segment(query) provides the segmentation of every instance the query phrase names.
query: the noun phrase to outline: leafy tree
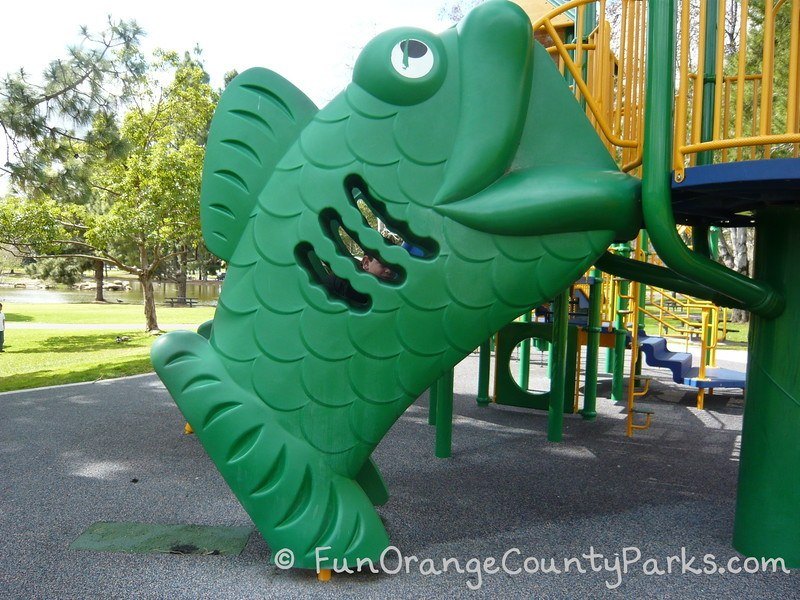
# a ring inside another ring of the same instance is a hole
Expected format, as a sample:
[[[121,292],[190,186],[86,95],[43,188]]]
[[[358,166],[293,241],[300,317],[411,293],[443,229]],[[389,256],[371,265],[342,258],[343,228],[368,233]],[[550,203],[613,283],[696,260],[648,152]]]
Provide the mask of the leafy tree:
[[[74,285],[82,279],[83,267],[74,259],[47,258],[29,264],[26,268],[26,272],[30,275],[39,279],[67,285]]]
[[[7,176],[14,192],[34,198],[45,196],[61,202],[91,204],[95,199],[89,175],[94,161],[117,155],[123,151],[114,116],[121,103],[134,95],[146,69],[146,62],[138,47],[142,31],[134,21],[114,21],[109,17],[107,28],[97,35],[82,27],[80,43],[69,48],[65,57],[52,61],[38,78],[22,70],[6,75],[0,82],[0,129],[4,135],[5,160],[0,161],[0,176]],[[103,264],[96,260],[94,264],[98,300],[103,300]]]
[[[162,63],[176,71],[170,86],[162,88],[153,82],[149,88],[149,108],[136,108],[126,115],[121,128],[122,139],[130,146],[125,157],[107,162],[95,171],[94,180],[111,206],[107,212],[97,217],[95,226],[85,235],[94,248],[117,248],[122,268],[138,277],[143,289],[147,329],[158,329],[153,292],[153,280],[168,259],[186,252],[201,240],[198,201],[206,135],[218,95],[209,87],[207,75],[199,63],[189,57],[180,62],[175,54],[165,54]]]
[[[142,285],[147,330],[158,330],[152,281],[171,258],[198,245],[200,238],[198,198],[207,131],[218,96],[208,84],[208,77],[195,57],[187,56],[181,60],[175,53],[162,53],[156,72],[151,74],[136,106],[126,113],[119,127],[119,139],[125,150],[123,154],[92,163],[88,180],[103,211],[76,204],[60,204],[47,197],[35,200],[12,197],[0,203],[0,244],[13,245],[29,254],[91,258],[109,263],[137,277]],[[172,80],[166,87],[158,82],[166,75],[172,74]],[[81,251],[62,253],[68,245],[77,245]]]
[[[22,69],[5,76],[0,84],[0,124],[7,143],[5,164],[0,169],[11,178],[11,184],[28,195],[35,191],[52,193],[54,189],[67,194],[81,193],[73,187],[75,143],[87,141],[80,130],[89,126],[98,114],[113,115],[121,100],[133,93],[146,69],[146,64],[139,50],[139,40],[143,32],[134,21],[113,21],[109,19],[108,28],[98,35],[90,33],[85,27],[81,28],[81,43],[68,49],[66,58],[53,60],[38,80]],[[103,130],[94,130],[95,142],[104,143]]]

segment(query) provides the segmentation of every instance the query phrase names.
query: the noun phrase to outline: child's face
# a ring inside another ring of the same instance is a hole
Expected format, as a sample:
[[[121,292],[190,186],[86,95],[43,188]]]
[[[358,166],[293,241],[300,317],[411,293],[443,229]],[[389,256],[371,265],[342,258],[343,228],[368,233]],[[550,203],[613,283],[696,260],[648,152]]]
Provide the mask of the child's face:
[[[367,256],[362,259],[362,269],[381,279],[390,279],[395,275],[390,268],[386,266],[378,260]]]

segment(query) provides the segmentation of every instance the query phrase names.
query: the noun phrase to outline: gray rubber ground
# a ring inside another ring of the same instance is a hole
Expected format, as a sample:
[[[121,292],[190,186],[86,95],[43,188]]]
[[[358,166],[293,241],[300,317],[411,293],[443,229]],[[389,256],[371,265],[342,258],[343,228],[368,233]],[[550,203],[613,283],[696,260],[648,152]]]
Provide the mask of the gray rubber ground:
[[[251,524],[194,437],[182,435],[183,419],[155,375],[0,395],[0,496],[0,597],[5,598],[426,598],[478,597],[541,598],[800,598],[800,574],[683,574],[679,563],[673,563],[673,574],[645,575],[643,561],[654,558],[665,571],[670,555],[698,556],[692,567],[708,568],[701,557],[712,553],[720,566],[737,555],[731,546],[742,407],[741,392],[708,398],[706,412],[695,411],[692,391],[667,383],[661,371],[647,403],[656,410],[654,427],[626,439],[621,405],[601,399],[596,423],[567,415],[563,444],[546,442],[546,417],[541,413],[474,404],[477,358],[474,354],[457,368],[453,458],[439,461],[433,457],[434,429],[427,424],[427,400],[423,396],[392,429],[374,454],[393,496],[380,510],[393,542],[407,556],[432,559],[440,567],[444,558],[457,558],[465,569],[470,558],[501,557],[510,550],[508,566],[516,570],[527,556],[563,568],[565,559],[594,551],[608,556],[612,570],[592,571],[588,558],[581,559],[586,573],[546,574],[462,574],[422,575],[414,564],[409,574],[337,576],[323,585],[310,572],[282,571],[268,564],[270,550],[256,532],[240,556],[131,555],[68,550],[69,543],[98,520],[245,526]],[[613,555],[635,546],[643,556],[611,591],[605,582],[616,583]],[[600,393],[608,395],[609,383],[604,380]]]

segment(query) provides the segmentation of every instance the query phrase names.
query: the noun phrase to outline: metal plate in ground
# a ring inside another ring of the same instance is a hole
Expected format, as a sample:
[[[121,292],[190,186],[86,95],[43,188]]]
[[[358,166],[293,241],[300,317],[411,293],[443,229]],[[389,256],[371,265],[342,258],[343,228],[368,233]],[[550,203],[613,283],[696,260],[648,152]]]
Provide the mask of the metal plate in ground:
[[[70,545],[70,549],[104,552],[151,553],[191,554],[198,555],[237,555],[241,553],[253,531],[252,527],[205,526],[193,525],[172,525],[126,522],[99,522],[90,526]]]

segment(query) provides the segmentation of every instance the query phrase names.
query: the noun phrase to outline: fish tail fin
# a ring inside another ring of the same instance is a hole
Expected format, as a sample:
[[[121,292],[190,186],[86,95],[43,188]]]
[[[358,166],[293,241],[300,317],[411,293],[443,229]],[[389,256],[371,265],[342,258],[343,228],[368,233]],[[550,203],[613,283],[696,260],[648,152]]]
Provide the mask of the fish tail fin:
[[[230,376],[209,342],[200,335],[185,330],[164,335],[153,345],[151,356],[155,369],[211,458],[275,554],[278,550],[286,548],[293,552],[295,568],[313,568],[317,566],[317,548],[324,548],[320,555],[345,560],[352,566],[359,559],[369,559],[376,563],[389,541],[382,523],[374,509],[371,498],[380,499],[380,486],[375,479],[376,471],[366,469],[361,483],[333,471],[322,454],[304,441],[290,434],[278,424],[275,413],[259,399],[239,386]]]
[[[368,458],[359,472],[356,476],[356,480],[373,504],[377,506],[385,504],[389,498],[388,489],[377,466],[371,458]]]

